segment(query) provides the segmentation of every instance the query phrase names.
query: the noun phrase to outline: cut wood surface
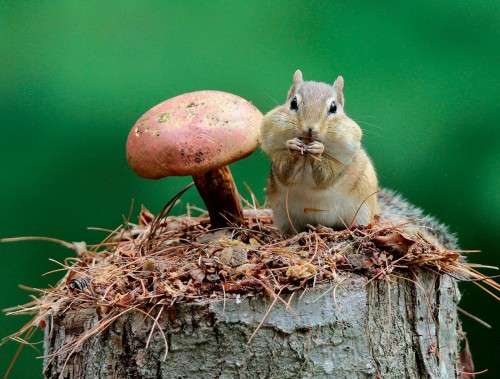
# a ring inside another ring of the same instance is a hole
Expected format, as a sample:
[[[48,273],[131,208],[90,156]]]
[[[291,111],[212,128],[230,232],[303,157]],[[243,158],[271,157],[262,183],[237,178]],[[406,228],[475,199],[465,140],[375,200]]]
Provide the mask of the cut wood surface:
[[[75,351],[44,359],[44,374],[49,378],[319,378],[460,378],[458,363],[458,323],[456,306],[459,298],[456,282],[448,276],[421,272],[414,276],[391,281],[368,281],[365,277],[353,274],[342,274],[336,282],[286,294],[274,299],[261,295],[252,297],[202,302],[198,304],[176,304],[171,310],[158,304],[147,318],[142,312],[131,311],[118,317],[110,327],[91,337]],[[45,351],[48,355],[57,352],[58,348],[79,337],[98,323],[99,315],[95,308],[77,311],[71,310],[60,316],[54,316],[45,329]]]

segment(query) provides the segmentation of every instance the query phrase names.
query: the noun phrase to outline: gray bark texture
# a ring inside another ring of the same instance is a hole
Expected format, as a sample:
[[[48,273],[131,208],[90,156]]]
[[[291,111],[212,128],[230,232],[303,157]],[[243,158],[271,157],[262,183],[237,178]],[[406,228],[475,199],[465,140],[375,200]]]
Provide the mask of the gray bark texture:
[[[457,305],[459,294],[455,280],[447,276],[420,273],[411,280],[401,279],[392,282],[382,281],[367,282],[365,277],[345,273],[334,283],[296,292],[291,299],[288,309],[278,300],[270,307],[273,299],[263,296],[195,304],[180,304],[162,313],[159,322],[168,342],[168,353],[164,361],[165,347],[163,338],[157,327],[152,333],[150,344],[145,346],[154,322],[139,312],[130,312],[120,317],[107,329],[91,338],[70,355],[61,355],[44,363],[44,375],[49,378],[316,378],[460,378],[458,363],[458,332]],[[51,354],[65,343],[73,340],[98,322],[99,318],[95,309],[69,310],[53,318],[45,329],[45,354]],[[288,302],[290,293],[282,296]],[[247,342],[259,326],[254,338]]]

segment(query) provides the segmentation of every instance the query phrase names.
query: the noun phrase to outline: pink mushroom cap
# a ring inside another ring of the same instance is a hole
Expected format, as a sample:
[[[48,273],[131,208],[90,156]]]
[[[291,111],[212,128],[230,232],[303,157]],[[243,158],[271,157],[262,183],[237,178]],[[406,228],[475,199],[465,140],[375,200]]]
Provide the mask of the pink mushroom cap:
[[[155,179],[170,176],[197,175],[238,160],[252,153],[257,147],[259,142],[262,113],[248,101],[238,96],[221,91],[205,90],[183,94],[167,100],[155,106],[142,115],[130,131],[127,142],[127,158],[130,166],[139,176]]]

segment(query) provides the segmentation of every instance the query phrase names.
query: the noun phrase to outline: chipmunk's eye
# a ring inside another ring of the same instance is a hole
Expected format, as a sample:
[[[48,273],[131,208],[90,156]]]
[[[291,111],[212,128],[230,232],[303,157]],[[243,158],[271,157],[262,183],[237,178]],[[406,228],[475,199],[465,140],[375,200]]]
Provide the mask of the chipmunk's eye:
[[[290,109],[296,111],[298,110],[298,105],[297,98],[295,97],[291,100],[290,105]]]
[[[329,108],[328,112],[331,114],[333,114],[337,112],[337,106],[335,102],[336,101],[332,101]]]

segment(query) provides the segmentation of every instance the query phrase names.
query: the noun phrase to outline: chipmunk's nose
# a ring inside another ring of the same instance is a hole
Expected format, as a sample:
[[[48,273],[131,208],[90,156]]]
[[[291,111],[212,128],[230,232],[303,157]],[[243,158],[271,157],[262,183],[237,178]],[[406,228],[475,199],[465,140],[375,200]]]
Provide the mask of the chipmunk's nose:
[[[319,132],[319,126],[317,125],[309,125],[304,128],[303,129],[304,137],[311,139],[313,139],[317,137]]]

